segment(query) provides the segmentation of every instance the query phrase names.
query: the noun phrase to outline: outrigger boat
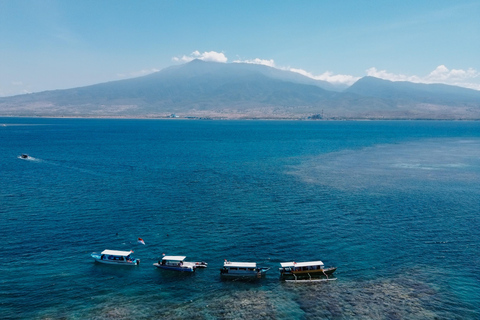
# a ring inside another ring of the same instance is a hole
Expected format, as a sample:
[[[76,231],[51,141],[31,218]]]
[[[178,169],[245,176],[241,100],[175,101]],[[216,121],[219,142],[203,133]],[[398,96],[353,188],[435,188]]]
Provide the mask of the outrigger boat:
[[[311,261],[309,262],[286,262],[280,263],[282,268],[279,268],[280,273],[282,278],[283,278],[287,281],[327,281],[336,280],[336,278],[329,278],[329,275],[331,275],[335,272],[337,268],[335,267],[324,268],[324,265],[322,261]],[[318,278],[323,276],[326,278]],[[312,276],[317,277],[312,279]]]
[[[225,260],[224,266],[220,271],[221,276],[230,277],[255,277],[260,278],[265,275],[270,268],[262,267],[257,267],[255,262],[232,262]]]
[[[105,250],[100,253],[92,253],[91,255],[97,262],[106,264],[123,265],[127,265],[132,266],[140,264],[140,259],[134,259],[131,255],[134,251],[125,251],[109,250]]]
[[[161,269],[177,271],[188,272],[193,272],[201,265],[197,265],[198,262],[188,262],[184,261],[187,256],[168,256],[164,255],[162,259],[156,263],[152,264],[156,267]],[[204,263],[202,267],[206,267],[206,263]]]

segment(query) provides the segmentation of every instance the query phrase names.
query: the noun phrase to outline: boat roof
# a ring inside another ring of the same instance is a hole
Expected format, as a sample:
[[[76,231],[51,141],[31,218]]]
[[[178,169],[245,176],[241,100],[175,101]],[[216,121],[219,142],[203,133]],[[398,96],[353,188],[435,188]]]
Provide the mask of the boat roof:
[[[185,256],[163,256],[162,260],[169,260],[182,261],[187,257]]]
[[[102,250],[101,254],[109,255],[120,256],[128,256],[133,252],[131,251],[127,251],[109,250],[108,249],[103,251]]]
[[[299,267],[316,266],[322,266],[324,265],[322,261],[311,261],[309,262],[284,262],[280,263],[282,267]]]
[[[241,267],[252,268],[256,268],[256,263],[254,262],[235,262],[225,261],[224,263],[224,267]]]

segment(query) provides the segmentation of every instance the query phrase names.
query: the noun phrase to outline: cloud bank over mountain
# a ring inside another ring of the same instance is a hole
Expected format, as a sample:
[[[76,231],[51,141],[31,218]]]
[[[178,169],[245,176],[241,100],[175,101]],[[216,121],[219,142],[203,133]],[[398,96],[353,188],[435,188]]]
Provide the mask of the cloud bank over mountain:
[[[223,52],[217,52],[213,51],[200,53],[198,50],[193,52],[189,55],[184,55],[181,57],[175,57],[171,60],[178,62],[188,62],[192,61],[196,59],[204,61],[217,62],[221,63],[225,63],[229,60],[228,59]]]
[[[480,73],[472,68],[466,70],[458,69],[449,69],[444,65],[440,65],[426,76],[408,75],[390,73],[385,70],[378,70],[374,67],[370,68],[366,70],[367,76],[370,76],[392,81],[407,81],[417,83],[427,83],[425,84],[438,83],[459,86],[472,89],[480,90],[480,84],[473,82],[476,79],[480,78]]]
[[[430,84],[435,83],[439,83],[458,86],[478,90],[480,90],[480,72],[472,68],[466,70],[460,69],[449,69],[444,65],[440,65],[428,74],[423,76],[419,75],[413,75],[397,74],[384,70],[380,70],[375,67],[368,68],[363,75],[356,75],[336,74],[332,71],[326,71],[322,74],[316,75],[306,70],[293,67],[278,66],[273,59],[267,59],[255,58],[253,59],[236,59],[232,61],[235,63],[244,63],[264,65],[282,70],[292,71],[313,79],[325,81],[335,84],[350,86],[364,76],[369,76],[391,81],[409,81],[409,82]],[[174,57],[172,60],[176,62],[188,62],[196,59],[214,62],[227,63],[228,59],[224,52],[219,52],[211,51],[202,53],[197,50],[188,55],[184,55],[180,57]]]

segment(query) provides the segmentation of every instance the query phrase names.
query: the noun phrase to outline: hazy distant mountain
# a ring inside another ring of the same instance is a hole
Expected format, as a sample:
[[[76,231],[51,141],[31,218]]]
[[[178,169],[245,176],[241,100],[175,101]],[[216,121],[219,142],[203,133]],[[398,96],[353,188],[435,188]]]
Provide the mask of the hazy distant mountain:
[[[359,95],[393,100],[400,101],[408,101],[437,104],[449,105],[472,104],[478,106],[480,99],[480,91],[459,87],[440,84],[426,84],[407,82],[396,82],[370,77],[364,77],[343,92],[355,93]]]
[[[442,85],[428,85],[403,82],[392,82],[369,77],[364,78],[342,92],[327,82],[315,80],[298,74],[261,65],[238,63],[225,64],[195,60],[186,64],[170,67],[158,72],[142,77],[98,84],[85,87],[62,90],[56,90],[4,98],[0,98],[0,116],[104,116],[127,117],[167,117],[173,114],[183,117],[242,118],[304,118],[308,117],[333,119],[342,118],[395,118],[399,119],[414,118],[445,119],[480,119],[480,91]]]

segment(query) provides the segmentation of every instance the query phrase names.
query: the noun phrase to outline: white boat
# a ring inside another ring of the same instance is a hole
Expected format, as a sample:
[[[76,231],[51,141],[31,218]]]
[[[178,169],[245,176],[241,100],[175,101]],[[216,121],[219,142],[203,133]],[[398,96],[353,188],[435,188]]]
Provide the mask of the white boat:
[[[177,271],[188,272],[194,272],[196,268],[197,267],[196,262],[190,262],[184,261],[186,258],[186,256],[168,256],[164,255],[162,259],[156,263],[152,264],[156,267],[161,269]]]
[[[91,255],[97,262],[106,264],[123,265],[128,265],[132,266],[140,264],[140,259],[134,259],[131,255],[134,251],[127,251],[109,250],[105,250],[100,253],[92,253]]]
[[[333,267],[325,268],[322,261],[311,261],[307,262],[282,262],[279,270],[282,278],[293,278],[297,280],[299,276],[300,278],[306,278],[308,277],[311,282],[312,280],[312,276],[318,276],[322,277],[324,276],[328,279],[330,275],[334,273],[337,268]]]
[[[256,262],[237,262],[225,261],[223,267],[220,271],[221,276],[228,277],[255,277],[259,278],[266,274],[266,273],[270,268],[261,267],[261,268],[257,267]]]

